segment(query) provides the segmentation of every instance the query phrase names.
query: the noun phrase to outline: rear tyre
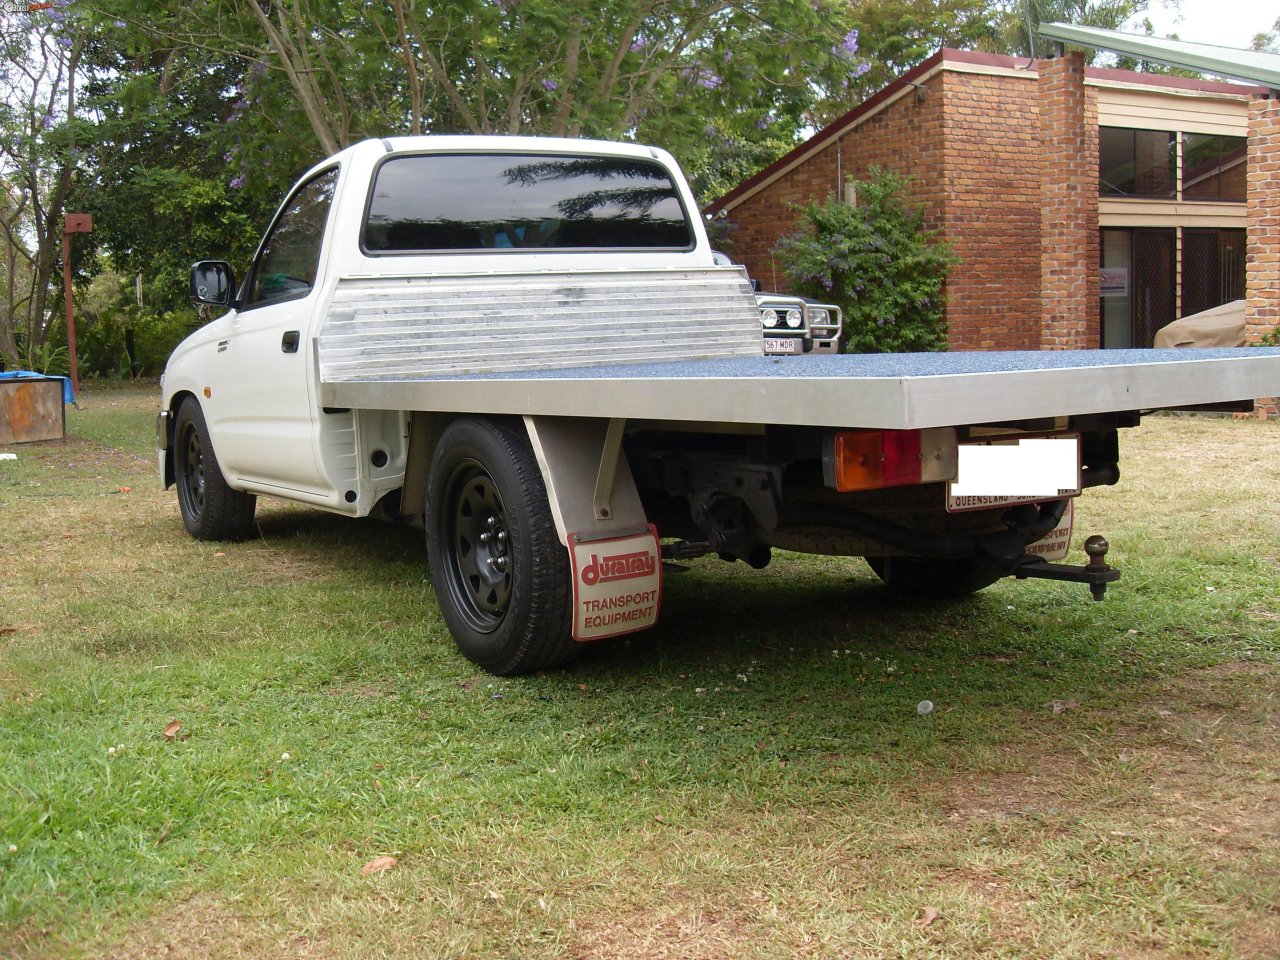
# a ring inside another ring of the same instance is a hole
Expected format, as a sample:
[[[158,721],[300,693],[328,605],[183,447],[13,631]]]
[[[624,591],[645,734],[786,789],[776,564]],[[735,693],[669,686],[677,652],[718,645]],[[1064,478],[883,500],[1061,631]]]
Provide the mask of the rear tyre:
[[[252,530],[256,501],[255,496],[232,489],[226,482],[216,458],[202,411],[196,399],[188,397],[181,405],[175,422],[173,455],[179,507],[186,528],[190,534],[200,540],[231,541],[244,539]]]
[[[432,461],[427,481],[426,516],[428,561],[442,614],[460,650],[467,658],[497,676],[524,674],[565,664],[575,658],[580,648],[571,635],[572,598],[568,552],[559,541],[539,467],[522,426],[485,418],[457,419],[445,430]]]
[[[869,566],[894,594],[932,599],[957,599],[977,592],[1002,578],[1003,574],[993,562],[980,558],[942,559],[893,556],[874,556],[865,558]]]

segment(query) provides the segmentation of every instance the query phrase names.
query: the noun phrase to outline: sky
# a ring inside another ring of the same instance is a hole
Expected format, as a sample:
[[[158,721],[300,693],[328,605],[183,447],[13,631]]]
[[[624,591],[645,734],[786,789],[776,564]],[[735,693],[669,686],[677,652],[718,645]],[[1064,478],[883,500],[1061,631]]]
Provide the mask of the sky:
[[[1136,19],[1139,23],[1143,17],[1150,19],[1158,37],[1176,33],[1183,40],[1247,49],[1256,33],[1272,31],[1280,11],[1280,3],[1275,0],[1182,0],[1180,12],[1162,0],[1150,0],[1147,12]],[[1134,32],[1142,32],[1135,25]]]

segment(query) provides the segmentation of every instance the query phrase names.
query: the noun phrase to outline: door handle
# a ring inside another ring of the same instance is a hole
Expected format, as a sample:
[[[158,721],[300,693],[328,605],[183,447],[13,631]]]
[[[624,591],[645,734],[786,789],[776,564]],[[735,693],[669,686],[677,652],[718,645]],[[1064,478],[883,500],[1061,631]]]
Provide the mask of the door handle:
[[[284,331],[281,342],[281,350],[285,353],[297,353],[300,339],[300,334],[298,330]]]

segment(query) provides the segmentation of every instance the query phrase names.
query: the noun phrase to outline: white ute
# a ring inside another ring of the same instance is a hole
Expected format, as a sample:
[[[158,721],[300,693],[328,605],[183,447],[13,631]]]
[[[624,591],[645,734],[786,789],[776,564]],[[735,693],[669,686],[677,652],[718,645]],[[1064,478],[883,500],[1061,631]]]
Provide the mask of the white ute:
[[[863,557],[892,590],[937,596],[963,596],[1006,576],[1066,579],[1088,584],[1097,597],[1119,575],[1105,565],[1106,541],[1090,537],[1088,566],[1063,566],[1075,495],[1118,479],[1118,429],[1135,425],[1144,409],[1223,403],[1280,394],[1280,350],[1235,350],[764,356],[760,307],[742,267],[716,264],[686,182],[667,152],[637,145],[529,138],[418,137],[362,141],[316,166],[288,193],[239,286],[225,262],[201,261],[192,268],[192,300],[226,311],[178,345],[165,371],[157,430],[161,481],[175,486],[186,529],[201,539],[238,539],[251,532],[257,495],[270,495],[351,516],[379,515],[425,526],[427,560],[444,617],[463,654],[495,674],[524,673],[568,662],[584,641],[645,629],[659,620],[663,560],[709,553],[763,567],[772,548]]]

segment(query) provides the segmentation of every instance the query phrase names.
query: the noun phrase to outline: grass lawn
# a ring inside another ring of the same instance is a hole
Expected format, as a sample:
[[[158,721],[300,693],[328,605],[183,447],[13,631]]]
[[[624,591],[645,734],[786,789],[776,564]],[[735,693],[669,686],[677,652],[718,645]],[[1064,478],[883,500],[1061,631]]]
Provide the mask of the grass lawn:
[[[150,391],[89,387],[64,442],[11,446],[0,475],[0,958],[302,958],[1245,957],[1276,960],[1280,945],[1280,424],[1157,416],[1123,437],[1122,483],[1081,498],[1073,563],[1086,534],[1105,533],[1125,578],[1098,604],[1082,585],[1005,581],[962,603],[929,607],[889,603],[862,561],[781,556],[760,573],[708,559],[667,577],[659,629],[592,647],[573,669],[514,681],[488,678],[454,651],[427,581],[420,532],[259,501],[260,538],[238,545],[201,544],[185,536],[173,493],[157,490]],[[363,873],[377,857],[396,857],[393,869]]]

